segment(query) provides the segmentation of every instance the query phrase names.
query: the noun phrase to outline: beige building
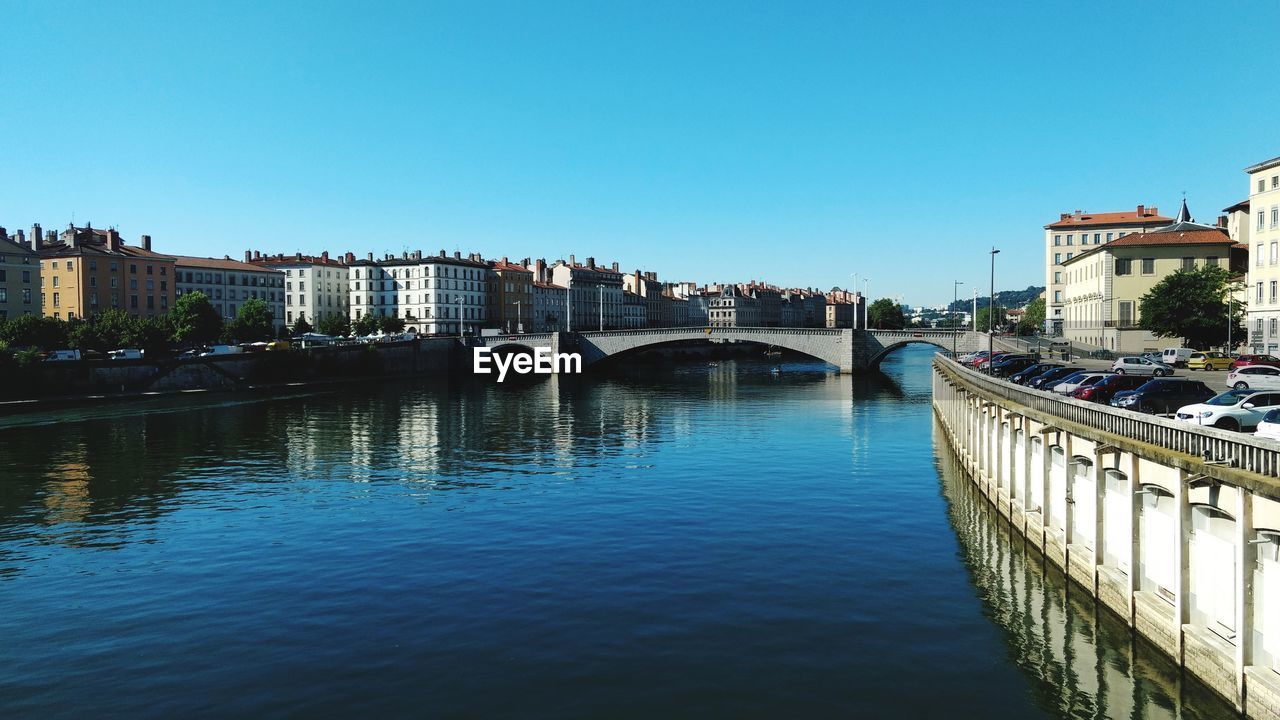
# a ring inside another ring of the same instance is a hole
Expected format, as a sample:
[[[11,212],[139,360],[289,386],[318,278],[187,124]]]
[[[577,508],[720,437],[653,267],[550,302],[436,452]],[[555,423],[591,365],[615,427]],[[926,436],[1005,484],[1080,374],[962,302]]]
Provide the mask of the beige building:
[[[1157,208],[1138,205],[1135,211],[1092,213],[1077,210],[1073,213],[1062,213],[1059,220],[1045,226],[1046,268],[1046,298],[1045,331],[1053,335],[1062,335],[1065,326],[1064,301],[1066,289],[1064,264],[1082,253],[1130,234],[1170,224],[1174,219],[1160,216]]]
[[[1062,335],[1073,342],[1097,346],[1119,353],[1135,353],[1155,350],[1170,345],[1171,339],[1157,337],[1139,327],[1141,298],[1164,278],[1178,271],[1213,265],[1242,271],[1247,251],[1236,247],[1224,228],[1198,224],[1186,219],[1175,224],[1141,233],[1130,233],[1065,260],[1062,265]]]
[[[1247,225],[1249,236],[1241,241],[1250,243],[1251,255],[1248,271],[1249,303],[1246,322],[1250,348],[1256,352],[1274,353],[1280,351],[1280,298],[1277,293],[1277,286],[1280,281],[1280,158],[1274,158],[1244,169],[1249,176],[1249,190],[1248,211],[1252,219]]]
[[[5,228],[0,227],[0,321],[17,318],[23,315],[40,315],[40,257],[25,242],[20,229],[16,237],[10,237]]]

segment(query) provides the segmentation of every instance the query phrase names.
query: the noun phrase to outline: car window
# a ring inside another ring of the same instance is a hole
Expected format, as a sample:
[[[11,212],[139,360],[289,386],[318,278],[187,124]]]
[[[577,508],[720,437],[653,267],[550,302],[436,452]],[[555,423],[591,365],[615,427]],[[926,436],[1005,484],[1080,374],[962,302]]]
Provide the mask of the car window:
[[[1270,410],[1262,417],[1262,422],[1274,423],[1280,420],[1280,408]]]

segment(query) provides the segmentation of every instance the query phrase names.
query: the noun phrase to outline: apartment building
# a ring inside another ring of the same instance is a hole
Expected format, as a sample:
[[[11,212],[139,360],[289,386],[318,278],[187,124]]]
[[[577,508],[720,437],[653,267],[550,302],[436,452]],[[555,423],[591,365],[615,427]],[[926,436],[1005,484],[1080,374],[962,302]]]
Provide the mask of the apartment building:
[[[350,309],[352,320],[367,314],[404,319],[407,330],[425,334],[458,334],[478,332],[487,323],[488,267],[478,254],[470,254],[464,259],[459,251],[450,256],[442,249],[438,255],[424,255],[421,250],[399,256],[387,255],[376,261],[371,258],[350,263]]]
[[[529,267],[530,261],[526,258],[522,264],[511,263],[506,256],[499,261],[488,262],[487,326],[499,328],[506,332],[520,332],[528,330],[535,309],[533,299],[533,272]]]
[[[534,310],[531,316],[531,326],[527,331],[534,332],[556,332],[565,330],[568,300],[568,293],[566,288],[546,282],[540,281],[535,279],[532,284],[533,304]]]
[[[174,282],[175,262],[173,257],[152,252],[150,235],[142,235],[138,246],[125,245],[116,229],[99,230],[87,224],[83,228],[71,225],[51,242],[49,236],[37,241],[33,229],[33,242],[40,257],[41,308],[44,316],[65,319],[89,316],[107,308],[121,309],[134,316],[149,317],[166,313],[172,305],[176,290]]]
[[[623,326],[627,329],[638,329],[646,327],[646,301],[642,296],[629,290],[624,289],[624,303]]]
[[[587,258],[585,266],[577,264],[574,256],[570,254],[568,262],[559,260],[549,269],[551,283],[567,288],[569,299],[566,323],[571,330],[617,329],[623,327],[623,276],[615,262],[612,268],[597,265],[594,258]]]
[[[756,297],[736,285],[724,285],[718,294],[712,297],[709,307],[709,326],[714,327],[759,327],[760,319],[760,304]]]
[[[22,231],[18,230],[16,236],[10,237],[5,228],[0,227],[0,321],[27,315],[40,315],[39,295],[40,257],[27,243]],[[39,233],[39,225],[34,230]]]
[[[1135,211],[1122,211],[1093,213],[1077,210],[1073,213],[1061,213],[1059,220],[1045,226],[1046,272],[1046,308],[1045,331],[1053,335],[1062,335],[1064,324],[1065,273],[1063,264],[1084,252],[1130,234],[1171,224],[1175,219],[1160,216],[1157,208],[1137,205]]]
[[[256,251],[245,251],[245,262],[264,269],[281,271],[284,275],[284,324],[290,328],[300,319],[304,319],[314,327],[322,319],[335,315],[346,315],[348,311],[348,262],[355,259],[349,252],[341,261],[331,258],[327,251],[315,256],[299,253],[289,256],[281,254],[264,255]]]
[[[1244,170],[1249,177],[1248,211],[1252,220],[1247,224],[1249,235],[1247,241],[1251,249],[1248,277],[1250,293],[1247,317],[1249,345],[1254,352],[1280,353],[1280,308],[1275,289],[1280,281],[1280,156],[1248,167]]]
[[[1158,338],[1139,327],[1141,298],[1166,277],[1180,270],[1191,270],[1206,266],[1224,267],[1244,274],[1248,252],[1230,238],[1224,226],[1208,226],[1191,221],[1185,206],[1178,223],[1125,236],[1075,255],[1063,262],[1063,336],[1074,342],[1101,347],[1119,353],[1135,353],[1158,349],[1169,344],[1170,340]]]
[[[658,281],[656,273],[637,270],[632,273],[623,276],[624,291],[638,295],[645,306],[645,318],[642,327],[659,327],[670,326],[670,314],[669,307],[666,313],[668,317],[664,319],[663,304],[663,284]]]
[[[272,314],[274,326],[278,329],[286,326],[284,271],[238,261],[225,256],[221,259],[186,256],[175,256],[175,296],[198,291],[205,295],[224,322],[233,320],[245,302],[251,299],[259,299],[266,302]]]

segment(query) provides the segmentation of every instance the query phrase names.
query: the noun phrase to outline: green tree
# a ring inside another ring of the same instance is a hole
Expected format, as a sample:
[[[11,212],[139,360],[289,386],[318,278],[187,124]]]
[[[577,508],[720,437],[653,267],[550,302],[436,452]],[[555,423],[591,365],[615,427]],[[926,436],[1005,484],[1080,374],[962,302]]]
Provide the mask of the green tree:
[[[402,318],[390,316],[380,317],[379,326],[384,333],[392,334],[401,333],[405,330],[405,323]]]
[[[90,318],[91,330],[95,339],[101,345],[96,349],[105,350],[110,350],[122,348],[140,348],[142,344],[142,336],[140,330],[140,321],[123,310],[116,308],[112,308],[99,312]]]
[[[351,323],[347,315],[339,314],[331,314],[321,319],[318,324],[319,332],[326,335],[335,336],[344,336],[348,334],[351,328]]]
[[[979,307],[976,317],[976,327],[978,332],[986,332],[993,327],[996,331],[1000,331],[1006,323],[1005,318],[1006,309],[997,304],[995,307],[995,321],[994,326],[991,325],[991,312],[990,307]]]
[[[1018,335],[1028,335],[1040,332],[1044,328],[1045,312],[1045,302],[1043,298],[1036,298],[1026,306],[1024,315],[1018,326],[1017,331]]]
[[[56,318],[44,317],[33,315],[24,315],[6,323],[3,331],[6,335],[0,338],[13,348],[36,347],[46,350],[66,348],[68,344],[66,323]]]
[[[1140,301],[1140,327],[1160,337],[1181,338],[1188,347],[1205,349],[1226,343],[1228,323],[1232,324],[1232,335],[1236,338],[1244,337],[1240,306],[1235,304],[1228,319],[1227,292],[1233,289],[1228,271],[1223,267],[1206,266],[1193,270],[1176,272],[1159,281]]]
[[[377,317],[369,314],[365,314],[355,320],[352,326],[352,330],[355,335],[362,336],[366,336],[375,333],[380,327]]]
[[[304,315],[300,313],[292,328],[292,335],[296,336],[313,332],[314,330],[313,326],[307,321]]]
[[[168,315],[135,319],[134,325],[135,336],[132,342],[126,346],[143,350],[147,358],[151,359],[168,355],[170,350],[173,329]]]
[[[869,305],[867,312],[867,322],[869,327],[877,329],[901,329],[905,327],[906,320],[900,306],[890,298],[882,298]]]
[[[258,342],[270,340],[274,335],[274,320],[272,312],[264,299],[254,298],[243,302],[236,317],[229,326],[231,336],[242,342]]]
[[[169,315],[169,321],[172,328],[172,340],[179,345],[200,344],[214,341],[221,335],[223,328],[223,321],[204,293],[197,291],[179,295]]]

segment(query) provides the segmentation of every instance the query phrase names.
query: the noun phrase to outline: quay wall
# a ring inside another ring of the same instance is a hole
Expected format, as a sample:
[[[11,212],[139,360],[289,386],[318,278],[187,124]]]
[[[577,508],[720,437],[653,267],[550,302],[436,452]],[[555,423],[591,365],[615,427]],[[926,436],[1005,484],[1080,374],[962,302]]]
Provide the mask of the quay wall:
[[[943,433],[975,485],[1024,540],[1070,579],[1070,585],[1175,661],[1184,672],[1233,704],[1246,717],[1258,720],[1280,719],[1280,443],[1053,396],[985,376],[939,354],[933,364],[933,406]]]

